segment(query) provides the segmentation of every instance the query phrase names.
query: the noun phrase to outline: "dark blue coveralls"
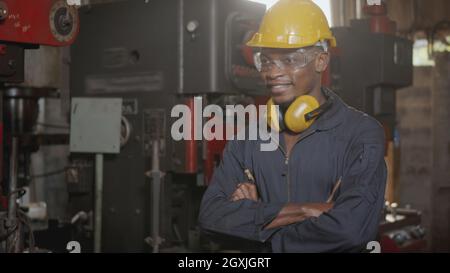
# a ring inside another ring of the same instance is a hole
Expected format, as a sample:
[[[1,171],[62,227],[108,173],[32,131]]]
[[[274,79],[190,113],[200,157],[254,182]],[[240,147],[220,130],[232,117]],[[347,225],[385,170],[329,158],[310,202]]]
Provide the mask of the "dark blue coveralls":
[[[273,252],[357,252],[365,249],[367,242],[375,240],[383,206],[387,172],[384,160],[384,131],[381,125],[373,118],[348,106],[332,91],[324,89],[325,94],[333,99],[332,107],[315,121],[311,127],[300,135],[300,139],[292,149],[288,158],[286,156],[284,138],[280,136],[278,149],[272,152],[260,151],[262,140],[246,141],[229,141],[226,146],[220,166],[216,169],[210,184],[202,199],[199,217],[200,228],[209,232],[223,234],[261,242],[270,242]],[[325,203],[335,184],[341,178],[342,182],[334,198],[334,205],[332,209],[318,217],[309,218],[301,222],[279,228],[265,230],[264,226],[271,222],[286,203]],[[250,169],[255,177],[260,202],[245,200],[234,202],[230,201],[230,197],[240,183],[248,181],[244,173],[245,168]]]

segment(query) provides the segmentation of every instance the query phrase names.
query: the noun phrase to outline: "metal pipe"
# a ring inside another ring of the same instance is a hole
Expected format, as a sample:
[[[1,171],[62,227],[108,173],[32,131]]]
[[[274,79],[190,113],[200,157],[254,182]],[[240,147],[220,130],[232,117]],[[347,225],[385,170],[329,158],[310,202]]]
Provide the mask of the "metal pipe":
[[[17,137],[13,137],[11,143],[11,148],[10,167],[10,171],[9,178],[10,176],[9,186],[9,190],[10,194],[9,203],[8,216],[10,219],[16,217],[17,203],[17,197],[18,193],[16,192],[17,188],[17,159],[18,153],[17,151],[18,141]]]
[[[152,167],[151,171],[152,183],[152,233],[153,253],[159,253],[159,246],[161,242],[160,235],[159,237],[160,203],[161,181],[162,176],[161,176],[159,160],[159,138],[153,140],[152,145],[153,150],[152,151]]]
[[[210,57],[210,67],[209,69],[211,73],[210,76],[210,88],[209,86],[211,92],[218,92],[218,73],[217,69],[218,65],[218,49],[219,45],[217,43],[218,39],[217,38],[219,34],[217,21],[219,17],[218,18],[217,11],[217,0],[211,0],[210,21],[211,22],[210,29],[210,41],[211,45],[209,47],[210,53],[209,51]]]
[[[356,2],[356,19],[362,19],[362,11],[363,5],[361,1],[362,0],[355,0]]]
[[[345,0],[340,0],[339,4],[339,8],[340,12],[339,13],[340,25],[341,27],[345,26]]]
[[[18,138],[13,135],[11,142],[10,172],[9,175],[9,190],[8,211],[9,229],[13,229],[19,224],[17,220],[17,200],[18,196],[17,187],[17,174],[18,168],[17,164],[18,158]],[[7,243],[7,252],[18,252],[19,244],[19,228],[14,233],[9,236]]]
[[[197,172],[197,143],[195,139],[195,129],[199,121],[196,120],[195,111],[195,97],[190,97],[186,99],[186,104],[189,108],[191,113],[190,120],[191,127],[190,129],[190,140],[185,140],[185,150],[186,148],[185,157],[185,165],[184,172],[193,174]]]
[[[178,72],[178,93],[182,94],[184,91],[184,0],[179,0],[178,21],[179,19],[178,30],[178,59],[179,63]]]
[[[95,222],[94,245],[94,253],[101,253],[101,247],[102,225],[102,207],[103,185],[103,154],[96,154],[95,159],[96,160],[95,165],[96,170],[95,175]]]

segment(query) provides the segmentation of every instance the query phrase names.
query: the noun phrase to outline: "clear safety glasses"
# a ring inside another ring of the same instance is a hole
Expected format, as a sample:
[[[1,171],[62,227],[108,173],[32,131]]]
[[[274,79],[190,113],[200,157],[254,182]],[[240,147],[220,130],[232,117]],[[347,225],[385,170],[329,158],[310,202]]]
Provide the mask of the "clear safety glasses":
[[[267,72],[276,67],[282,70],[288,69],[290,70],[294,70],[305,67],[307,65],[312,61],[319,52],[314,50],[301,48],[296,51],[292,53],[282,55],[275,59],[270,58],[266,56],[260,52],[254,53],[254,62],[256,67],[259,72]]]

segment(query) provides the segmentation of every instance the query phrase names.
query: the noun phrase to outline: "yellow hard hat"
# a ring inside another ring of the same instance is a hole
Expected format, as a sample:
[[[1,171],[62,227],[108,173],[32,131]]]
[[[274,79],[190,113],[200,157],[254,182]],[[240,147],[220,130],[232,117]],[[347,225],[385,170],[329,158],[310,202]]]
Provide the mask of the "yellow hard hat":
[[[310,0],[280,0],[267,11],[263,19],[258,32],[252,38],[246,45],[253,47],[286,48],[298,48],[312,46],[321,41],[328,41],[331,47],[336,47],[336,40],[329,27],[327,19],[322,10],[314,3]]]

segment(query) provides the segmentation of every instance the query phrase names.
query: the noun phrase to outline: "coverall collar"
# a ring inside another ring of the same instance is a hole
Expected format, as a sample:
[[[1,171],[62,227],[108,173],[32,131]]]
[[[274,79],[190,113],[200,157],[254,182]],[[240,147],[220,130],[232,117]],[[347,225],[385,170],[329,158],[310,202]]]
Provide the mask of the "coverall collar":
[[[327,88],[323,87],[322,91],[327,98],[333,100],[332,105],[328,111],[327,111],[313,123],[310,129],[314,131],[314,130],[325,131],[338,127],[342,122],[342,118],[339,117],[341,113],[345,109],[346,105],[339,96],[337,96],[334,92]]]

